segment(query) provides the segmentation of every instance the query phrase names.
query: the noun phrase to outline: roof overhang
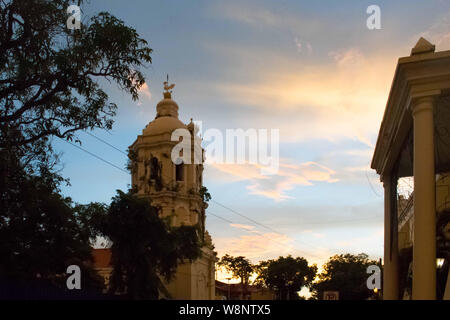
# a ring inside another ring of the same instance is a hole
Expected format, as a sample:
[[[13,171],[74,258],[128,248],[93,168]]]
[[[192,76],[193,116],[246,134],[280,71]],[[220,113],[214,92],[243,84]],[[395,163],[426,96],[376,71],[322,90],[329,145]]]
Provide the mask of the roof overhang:
[[[422,96],[434,95],[438,96],[448,94],[450,89],[450,51],[443,51],[441,52],[428,52],[405,57],[399,59],[394,76],[379,133],[371,165],[371,168],[376,170],[381,176],[390,174],[398,158],[405,140],[412,127],[412,115],[410,106],[413,100]]]

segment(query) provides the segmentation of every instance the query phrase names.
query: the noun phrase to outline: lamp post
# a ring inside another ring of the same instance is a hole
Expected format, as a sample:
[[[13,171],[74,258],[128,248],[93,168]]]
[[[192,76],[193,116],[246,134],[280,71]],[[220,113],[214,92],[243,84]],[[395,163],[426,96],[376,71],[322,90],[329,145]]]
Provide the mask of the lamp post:
[[[227,284],[228,290],[228,300],[230,300],[230,285],[229,280],[230,282],[231,278],[226,278],[228,282],[228,286]]]

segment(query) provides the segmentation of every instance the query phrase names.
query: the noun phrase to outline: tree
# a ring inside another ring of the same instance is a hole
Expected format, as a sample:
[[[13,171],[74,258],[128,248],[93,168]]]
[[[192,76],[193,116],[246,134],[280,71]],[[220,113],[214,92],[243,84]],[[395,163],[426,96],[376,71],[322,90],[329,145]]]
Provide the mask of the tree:
[[[15,168],[11,167],[11,162],[0,161],[0,257],[0,278],[5,279],[17,285],[25,285],[39,280],[43,285],[62,288],[66,288],[66,270],[69,265],[76,264],[82,269],[82,290],[98,293],[103,289],[103,280],[93,272],[90,239],[94,237],[90,227],[91,215],[102,209],[99,205],[83,206],[74,205],[71,199],[60,195],[58,187],[59,181],[52,173],[48,172],[39,176],[31,175],[25,175],[17,159]],[[10,171],[12,169],[18,173],[14,175],[14,180],[4,184],[5,179],[11,178],[5,173],[7,164]],[[0,151],[0,157],[5,154]],[[13,185],[12,189],[5,189]]]
[[[172,278],[179,263],[197,259],[201,253],[197,227],[191,226],[170,227],[168,222],[158,217],[158,210],[150,205],[148,200],[139,198],[132,193],[124,193],[118,189],[118,194],[114,197],[106,215],[97,220],[96,225],[100,233],[112,242],[112,258],[113,272],[110,279],[110,293],[122,293],[133,299],[158,299],[161,292],[168,297],[168,293],[163,284],[160,277],[168,281]]]
[[[151,50],[134,29],[127,26],[120,20],[106,12],[102,12],[86,20],[79,30],[69,30],[66,24],[68,19],[67,8],[73,3],[69,0],[5,0],[0,3],[0,148],[28,154],[38,155],[51,152],[48,138],[54,136],[71,141],[77,131],[98,128],[111,129],[117,106],[108,100],[108,96],[98,82],[103,79],[114,82],[122,89],[130,93],[133,99],[138,99],[138,90],[146,82],[139,68],[147,63],[151,63]],[[77,1],[80,6],[85,1]]]
[[[51,137],[77,141],[75,133],[80,130],[89,130],[97,128],[110,129],[117,108],[100,85],[102,79],[114,83],[137,100],[139,88],[146,82],[140,68],[151,62],[151,50],[135,30],[108,13],[103,12],[86,19],[79,30],[68,30],[66,23],[68,18],[67,9],[73,2],[68,0],[2,0],[0,4],[0,246],[1,255],[0,272],[4,276],[25,280],[38,277],[49,279],[64,272],[69,260],[75,260],[78,264],[90,260],[89,239],[93,230],[87,225],[91,218],[87,215],[101,210],[101,205],[75,206],[70,199],[60,196],[58,187],[64,180],[54,168],[59,158],[52,152]],[[84,1],[77,1],[80,6]]]
[[[224,267],[227,271],[231,273],[233,278],[240,279],[241,283],[245,285],[249,285],[249,279],[254,271],[254,267],[249,260],[242,256],[235,257],[225,254],[218,263],[219,266]]]
[[[314,293],[314,298],[319,299],[323,299],[323,291],[339,291],[339,299],[344,300],[363,300],[368,298],[374,293],[367,288],[366,282],[369,275],[367,272],[367,267],[371,265],[380,265],[377,261],[368,259],[368,255],[361,253],[362,254],[355,255],[349,254],[332,256],[323,267],[323,272],[318,276],[319,280],[313,285]]]
[[[294,258],[290,255],[286,257],[281,256],[276,260],[262,261],[256,268],[258,275],[256,282],[264,285],[278,293],[278,298],[282,300],[299,299],[298,292],[304,287],[309,287],[314,279],[317,272],[317,268],[315,265],[309,266],[307,260],[300,257]]]

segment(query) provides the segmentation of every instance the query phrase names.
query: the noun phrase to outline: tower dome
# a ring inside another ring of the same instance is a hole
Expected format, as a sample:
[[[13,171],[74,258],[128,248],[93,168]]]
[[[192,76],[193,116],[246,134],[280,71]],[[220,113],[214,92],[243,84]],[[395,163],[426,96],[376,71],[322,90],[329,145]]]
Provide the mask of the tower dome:
[[[155,119],[148,124],[143,130],[143,135],[147,136],[150,135],[158,135],[166,133],[171,133],[175,130],[180,128],[187,129],[186,125],[178,119],[178,110],[179,108],[176,102],[171,98],[171,92],[167,91],[164,94],[164,99],[159,102],[156,107],[157,113]]]

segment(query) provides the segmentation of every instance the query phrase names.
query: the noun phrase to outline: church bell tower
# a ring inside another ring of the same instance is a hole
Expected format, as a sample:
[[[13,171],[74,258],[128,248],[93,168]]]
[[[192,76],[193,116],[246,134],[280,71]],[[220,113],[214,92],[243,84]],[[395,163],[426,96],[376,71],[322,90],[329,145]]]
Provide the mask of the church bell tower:
[[[188,226],[198,225],[201,233],[200,238],[203,244],[201,257],[192,263],[187,262],[179,266],[175,278],[166,285],[173,299],[215,299],[215,267],[216,255],[213,249],[211,238],[205,228],[205,212],[207,205],[203,198],[203,155],[200,156],[201,161],[175,164],[171,157],[172,149],[180,142],[171,140],[172,132],[177,129],[184,129],[190,131],[192,151],[192,161],[195,155],[194,148],[195,141],[200,141],[192,121],[186,125],[178,119],[178,105],[172,98],[172,90],[175,84],[169,85],[167,80],[164,84],[164,98],[157,104],[155,119],[148,124],[129,148],[132,177],[132,187],[140,197],[149,199],[154,207],[158,208],[161,218],[169,218],[171,226],[190,225]]]

